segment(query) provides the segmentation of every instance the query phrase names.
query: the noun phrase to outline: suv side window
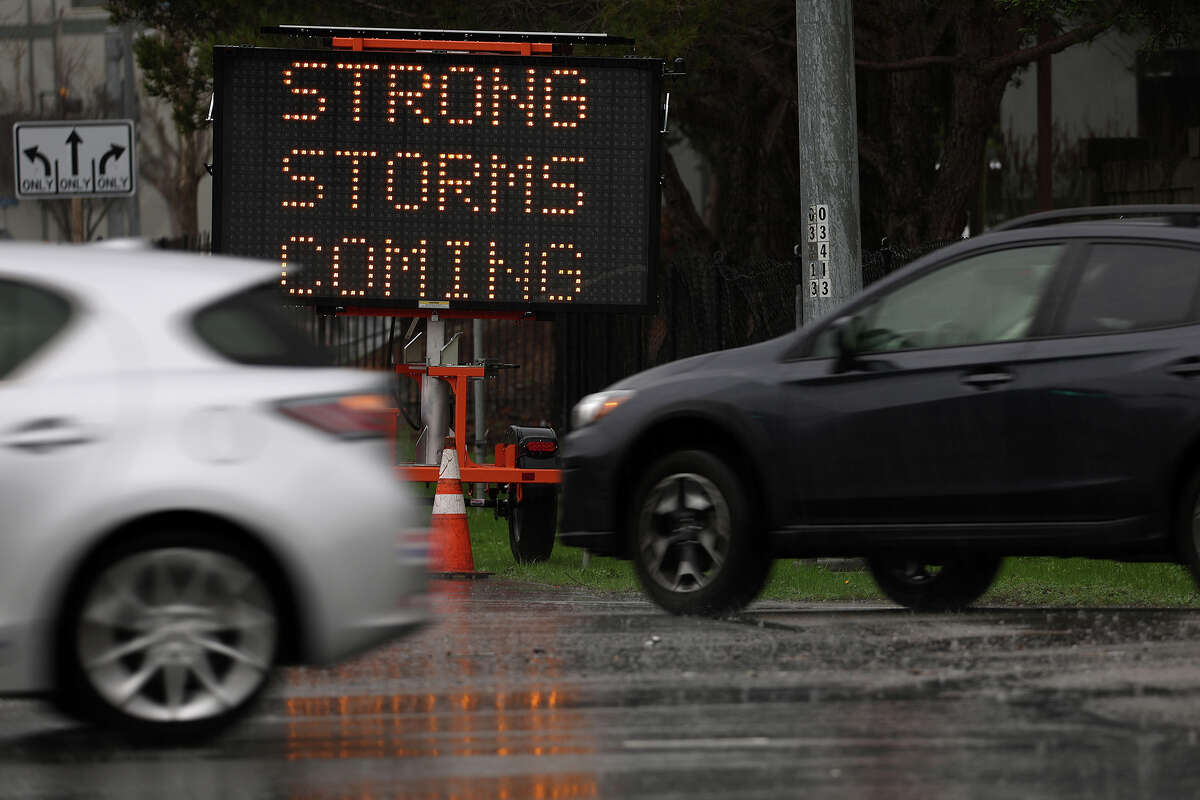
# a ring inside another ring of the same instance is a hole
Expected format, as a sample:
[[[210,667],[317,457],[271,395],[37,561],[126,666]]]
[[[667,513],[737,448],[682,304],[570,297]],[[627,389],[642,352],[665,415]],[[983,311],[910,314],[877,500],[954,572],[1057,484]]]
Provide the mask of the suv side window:
[[[12,281],[0,280],[0,380],[5,378],[28,359],[66,325],[71,313],[69,303],[59,296],[40,288]]]
[[[975,255],[939,268],[900,287],[861,310],[857,316],[856,353],[870,353],[925,348],[970,345],[1021,339],[1027,335],[1051,275],[1065,248],[1062,243],[1012,248]]]
[[[1200,287],[1200,250],[1138,243],[1097,243],[1092,245],[1078,280],[1071,290],[1062,323],[1062,332],[1066,334],[1111,333],[1177,325],[1193,320],[1197,291]]]

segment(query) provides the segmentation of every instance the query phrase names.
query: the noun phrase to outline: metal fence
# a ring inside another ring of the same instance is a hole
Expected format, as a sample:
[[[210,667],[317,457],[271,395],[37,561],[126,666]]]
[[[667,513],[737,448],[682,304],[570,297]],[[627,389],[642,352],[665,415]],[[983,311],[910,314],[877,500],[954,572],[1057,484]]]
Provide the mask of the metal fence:
[[[483,320],[481,354],[488,362],[512,365],[485,381],[485,431],[489,452],[511,424],[549,425],[564,432],[570,410],[581,397],[636,372],[688,356],[755,343],[794,330],[797,269],[791,259],[741,258],[719,253],[712,257],[679,258],[663,266],[658,275],[656,311],[649,314],[562,314],[554,321]],[[341,364],[388,371],[405,359],[404,345],[422,326],[405,317],[330,316],[301,307],[289,309],[296,319]],[[863,282],[865,286],[946,242],[913,248],[883,247],[863,254]],[[446,324],[446,341],[459,336],[459,360],[464,363],[476,360],[473,324],[468,320],[449,320]],[[398,376],[395,385],[396,402],[412,420],[418,419],[419,391],[416,382]],[[208,240],[160,241],[167,248],[209,250]],[[474,407],[468,409],[468,438],[475,442]],[[409,355],[410,360],[423,360],[423,348],[417,347]]]
[[[958,240],[937,241],[914,247],[903,247],[893,246],[885,239],[879,249],[863,253],[862,279],[864,287],[914,260],[944,246],[948,246]]]
[[[555,369],[554,322],[483,320],[481,324],[482,357],[490,363],[501,365],[495,376],[485,379],[485,431],[489,450],[499,443],[508,425],[554,425]],[[288,311],[299,326],[309,332],[315,343],[331,355],[337,364],[392,372],[397,363],[424,361],[425,350],[421,339],[406,353],[405,346],[424,327],[421,321],[403,317],[352,316],[321,314],[308,307],[289,307]],[[446,320],[446,342],[457,338],[460,364],[476,361],[475,332],[471,320]],[[418,382],[398,374],[393,385],[395,401],[411,421],[419,419],[420,396]],[[469,399],[467,441],[476,442],[473,397]]]
[[[558,362],[553,419],[564,428],[571,408],[578,399],[634,372],[689,356],[766,340],[794,328],[795,279],[791,262],[760,258],[735,260],[721,254],[711,258],[677,259],[660,272],[656,314],[586,314],[565,315],[557,322],[556,351]]]

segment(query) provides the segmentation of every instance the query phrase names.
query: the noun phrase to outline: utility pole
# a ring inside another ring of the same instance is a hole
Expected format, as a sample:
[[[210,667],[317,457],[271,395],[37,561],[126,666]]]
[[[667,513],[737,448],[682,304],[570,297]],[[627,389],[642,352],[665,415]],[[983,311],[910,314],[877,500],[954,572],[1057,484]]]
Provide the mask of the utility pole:
[[[110,118],[117,116],[123,111],[122,94],[122,61],[131,55],[123,52],[121,30],[110,25],[105,31],[105,88],[106,102],[105,115]],[[113,199],[107,213],[107,232],[110,239],[129,236],[126,201]]]
[[[105,36],[106,74],[105,88],[108,115],[136,121],[138,112],[132,46],[133,31],[130,23],[119,27],[108,27]],[[139,198],[135,195],[128,198],[113,199],[107,217],[109,238],[115,238],[140,235]]]
[[[486,416],[484,379],[477,379],[473,386],[474,419],[475,423],[475,457],[476,463],[483,464],[486,458]],[[472,324],[472,334],[474,353],[474,362],[481,365],[484,361],[483,319],[473,319]],[[474,495],[476,499],[484,499],[487,488],[486,483],[476,483],[474,489]]]
[[[859,182],[852,0],[796,0],[797,52],[801,210],[804,224],[799,249],[802,276],[796,290],[796,327],[822,317],[862,288],[859,216]]]

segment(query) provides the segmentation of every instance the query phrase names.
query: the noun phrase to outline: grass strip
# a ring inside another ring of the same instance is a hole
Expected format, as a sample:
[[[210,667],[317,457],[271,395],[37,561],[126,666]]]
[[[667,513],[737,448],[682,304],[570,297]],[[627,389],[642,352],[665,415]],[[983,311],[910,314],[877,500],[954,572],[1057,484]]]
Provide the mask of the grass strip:
[[[996,583],[977,605],[1055,607],[1140,607],[1189,608],[1200,607],[1200,594],[1186,569],[1179,565],[1151,563],[1128,563],[1079,558],[1007,558]],[[490,510],[468,510],[475,568],[516,580],[547,585],[582,586],[601,592],[632,594],[641,592],[629,561],[592,556],[583,567],[583,550],[556,545],[549,561],[536,564],[516,564],[510,552],[506,520],[494,518]],[[886,601],[866,570],[839,571],[834,564],[780,558],[762,595],[764,599],[803,602]]]

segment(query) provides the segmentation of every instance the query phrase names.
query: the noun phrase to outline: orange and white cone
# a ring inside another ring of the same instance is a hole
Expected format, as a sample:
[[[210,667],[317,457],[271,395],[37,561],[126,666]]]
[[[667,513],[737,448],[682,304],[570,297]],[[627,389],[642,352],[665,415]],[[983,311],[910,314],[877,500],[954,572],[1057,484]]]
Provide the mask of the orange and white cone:
[[[432,574],[437,577],[458,578],[471,578],[484,577],[490,573],[475,571],[456,450],[453,440],[448,440],[443,450],[436,493],[434,499],[431,527],[433,566]]]

